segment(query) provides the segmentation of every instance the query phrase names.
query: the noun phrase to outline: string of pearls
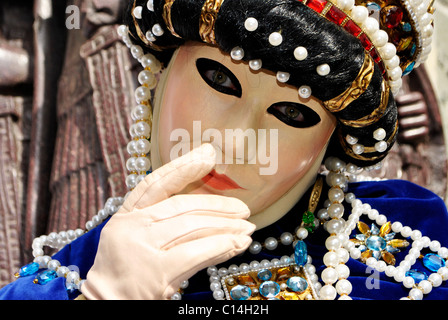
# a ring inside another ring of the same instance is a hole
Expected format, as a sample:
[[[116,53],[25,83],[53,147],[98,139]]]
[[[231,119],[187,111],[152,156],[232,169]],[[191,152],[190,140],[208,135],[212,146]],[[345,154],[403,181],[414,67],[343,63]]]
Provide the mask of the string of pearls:
[[[82,284],[85,280],[81,279],[79,272],[67,266],[61,266],[61,263],[57,260],[45,254],[44,247],[48,247],[54,249],[59,250],[68,245],[80,237],[100,224],[108,218],[116,213],[123,203],[123,198],[118,197],[116,198],[109,198],[106,202],[104,208],[100,210],[91,220],[86,223],[86,227],[87,231],[80,229],[64,231],[58,233],[54,232],[47,235],[43,235],[34,239],[32,245],[32,254],[34,258],[33,262],[38,264],[40,269],[47,269],[51,271],[55,271],[58,277],[66,277],[66,288],[73,290],[80,290]]]
[[[131,117],[134,122],[129,131],[132,139],[127,146],[127,150],[130,156],[126,164],[129,174],[126,178],[126,184],[129,190],[134,189],[136,185],[142,181],[151,169],[150,153],[151,149],[151,144],[149,140],[151,136],[152,119],[151,92],[157,85],[157,79],[156,74],[160,72],[162,68],[161,63],[150,53],[145,54],[143,49],[139,46],[133,44],[129,36],[129,30],[127,26],[121,25],[117,31],[135,59],[139,61],[143,69],[138,76],[138,81],[140,85],[135,91],[135,97],[137,105],[131,112]]]

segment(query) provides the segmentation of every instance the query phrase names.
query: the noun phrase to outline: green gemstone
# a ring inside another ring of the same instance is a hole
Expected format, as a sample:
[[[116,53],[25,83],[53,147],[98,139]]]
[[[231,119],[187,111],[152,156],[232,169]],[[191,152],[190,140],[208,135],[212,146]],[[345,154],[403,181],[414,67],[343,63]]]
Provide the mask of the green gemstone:
[[[313,213],[309,211],[308,211],[304,213],[302,220],[305,224],[310,224],[314,223],[315,217]]]

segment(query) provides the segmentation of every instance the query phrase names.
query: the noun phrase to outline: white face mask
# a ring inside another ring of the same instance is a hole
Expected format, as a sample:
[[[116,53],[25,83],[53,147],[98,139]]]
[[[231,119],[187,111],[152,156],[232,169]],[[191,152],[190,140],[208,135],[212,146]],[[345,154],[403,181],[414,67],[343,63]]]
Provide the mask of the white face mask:
[[[245,62],[234,62],[229,55],[222,53],[218,48],[202,44],[188,43],[176,51],[168,67],[163,74],[155,95],[151,158],[154,170],[205,142],[211,142],[218,151],[217,166],[212,174],[190,185],[183,193],[211,193],[237,198],[245,202],[252,212],[250,220],[261,228],[273,223],[286,214],[312,185],[322,162],[329,140],[336,126],[336,119],[313,97],[305,99],[299,97],[297,88],[278,82],[274,73],[262,70],[253,72]]]

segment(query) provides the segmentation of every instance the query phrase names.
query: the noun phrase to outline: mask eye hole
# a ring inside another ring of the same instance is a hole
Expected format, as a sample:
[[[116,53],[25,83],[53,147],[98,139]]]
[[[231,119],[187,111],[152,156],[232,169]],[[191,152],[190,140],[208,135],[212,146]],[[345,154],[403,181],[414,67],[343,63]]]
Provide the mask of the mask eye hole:
[[[230,70],[220,63],[216,61],[204,58],[201,58],[196,61],[196,65],[199,73],[204,81],[211,87],[217,91],[227,95],[231,95],[235,96],[239,98],[242,96],[242,91],[241,86],[238,80],[234,74]]]
[[[307,128],[312,127],[318,124],[321,120],[320,116],[313,110],[305,105],[299,103],[287,102],[280,102],[275,104],[268,108],[267,112],[273,115],[286,124],[298,128]]]

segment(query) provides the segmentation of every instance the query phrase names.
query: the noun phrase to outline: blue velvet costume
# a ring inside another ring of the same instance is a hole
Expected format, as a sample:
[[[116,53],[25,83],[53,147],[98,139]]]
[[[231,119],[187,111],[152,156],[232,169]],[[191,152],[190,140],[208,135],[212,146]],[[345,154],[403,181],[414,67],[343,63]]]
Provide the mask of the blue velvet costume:
[[[448,247],[448,215],[446,207],[442,199],[430,191],[409,182],[396,180],[389,181],[352,183],[349,190],[354,193],[358,199],[369,204],[387,217],[390,222],[399,221],[405,226],[420,230],[424,236],[428,236],[432,240],[438,240],[443,247]],[[346,265],[350,268],[350,280],[354,289],[350,295],[353,299],[397,300],[408,295],[409,290],[384,274],[374,271],[361,262],[350,258]],[[0,290],[0,300],[65,300],[75,298],[80,292],[68,293],[65,286],[65,278],[58,278],[45,285],[33,284],[34,276],[29,276],[18,279]],[[58,252],[53,258],[60,261],[63,266],[76,265],[80,270],[80,274],[83,280],[94,261],[100,234],[103,224],[83,236]],[[300,203],[278,222],[254,233],[253,238],[259,240],[263,240],[270,236],[278,236],[285,231],[294,232],[290,229],[300,224],[303,208],[299,208]],[[205,271],[201,271],[190,280],[190,284],[183,297],[184,300],[196,300],[213,299],[209,286],[209,279]],[[321,259],[326,251],[324,243],[328,234],[321,228],[307,238],[308,254],[312,257],[318,276],[325,267]],[[227,262],[223,266],[258,260],[278,258],[284,255],[291,255],[293,251],[292,246],[279,246],[275,251],[263,251],[257,255],[246,253]],[[424,299],[437,300],[448,300],[448,285],[445,280],[441,286],[433,289]],[[419,259],[412,268],[424,271],[429,275],[432,271],[426,270]],[[407,253],[407,249],[396,255],[397,265]],[[368,220],[364,221],[369,224]]]

